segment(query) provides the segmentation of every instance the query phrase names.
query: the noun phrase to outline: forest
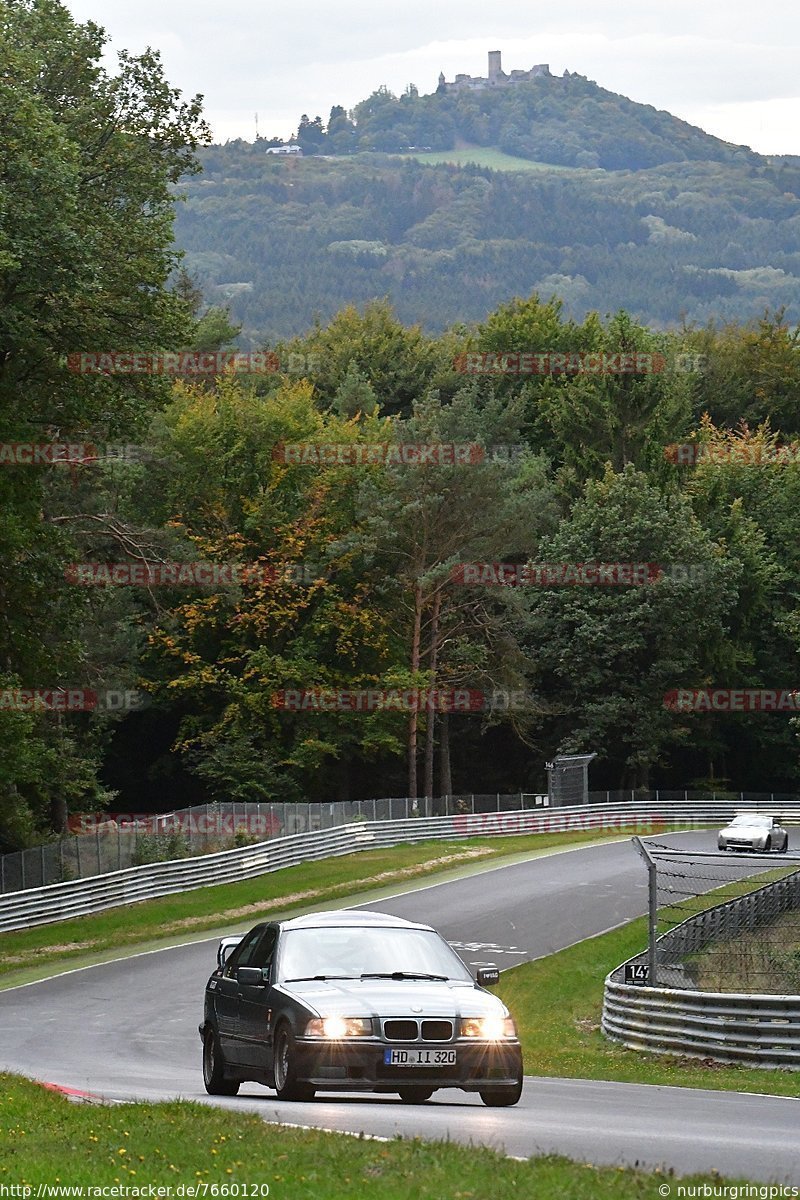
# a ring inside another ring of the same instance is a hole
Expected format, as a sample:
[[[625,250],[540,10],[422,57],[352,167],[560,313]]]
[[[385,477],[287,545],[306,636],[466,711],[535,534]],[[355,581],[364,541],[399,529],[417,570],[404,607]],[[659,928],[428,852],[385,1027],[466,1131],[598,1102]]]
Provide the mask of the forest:
[[[263,143],[234,142],[200,149],[201,173],[180,182],[175,230],[187,267],[213,305],[227,306],[241,331],[240,344],[252,347],[305,332],[315,321],[329,322],[344,305],[388,298],[402,321],[438,334],[455,324],[481,322],[512,295],[560,298],[566,315],[580,322],[593,310],[605,314],[625,307],[639,322],[660,330],[704,325],[713,320],[746,322],[768,310],[784,309],[790,321],[800,320],[800,170],[789,161],[674,160],[648,169],[611,171],[556,167],[516,172],[473,166],[429,165],[401,155],[366,153],[343,158],[279,158],[267,155]]]
[[[795,693],[800,646],[800,335],[788,288],[755,293],[746,316],[705,295],[703,318],[683,319],[693,273],[676,267],[685,238],[651,236],[681,224],[694,249],[728,246],[725,272],[790,272],[797,254],[797,197],[768,164],[669,162],[675,196],[653,189],[648,235],[632,196],[644,173],[586,185],[552,174],[531,183],[525,209],[515,176],[359,160],[267,164],[246,146],[210,147],[199,98],[183,99],[167,84],[157,53],[122,58],[116,75],[99,66],[104,42],[97,26],[77,24],[59,3],[1,2],[0,116],[5,148],[0,177],[0,852],[35,843],[64,829],[71,812],[161,811],[214,800],[310,800],[542,790],[545,762],[558,752],[595,752],[593,787],[796,790],[800,767],[797,718],[789,705],[680,706],[676,695]],[[621,263],[616,247],[632,243],[616,283],[596,277],[606,301],[575,314],[546,249],[569,225],[569,242]],[[405,242],[405,276],[395,267],[403,303],[356,281],[387,238]],[[229,254],[231,282],[250,283],[253,308],[239,310],[202,271]],[[536,221],[546,283],[536,288],[512,272]],[[353,274],[318,274],[320,293],[305,292],[322,251]],[[485,275],[489,216],[509,234]],[[182,375],[163,369],[181,350]],[[659,244],[664,276],[650,274]]]

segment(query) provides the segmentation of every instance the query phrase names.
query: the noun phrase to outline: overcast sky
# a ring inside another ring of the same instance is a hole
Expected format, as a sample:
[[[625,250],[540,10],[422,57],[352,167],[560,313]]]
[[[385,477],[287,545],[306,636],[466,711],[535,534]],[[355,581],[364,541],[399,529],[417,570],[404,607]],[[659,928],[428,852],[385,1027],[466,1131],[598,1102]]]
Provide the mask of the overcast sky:
[[[254,137],[256,112],[260,135],[290,136],[303,112],[326,120],[333,103],[350,108],[382,84],[399,93],[412,81],[423,93],[435,90],[440,69],[451,80],[457,71],[485,76],[487,50],[501,50],[505,71],[548,61],[552,72],[577,71],[610,90],[669,111],[730,142],[747,144],[761,153],[800,153],[800,6],[790,0],[552,0],[502,0],[494,4],[478,0],[262,0],[64,0],[77,20],[93,19],[107,29],[114,48],[139,52],[148,45],[161,49],[169,82],[191,96],[200,91],[216,140]]]

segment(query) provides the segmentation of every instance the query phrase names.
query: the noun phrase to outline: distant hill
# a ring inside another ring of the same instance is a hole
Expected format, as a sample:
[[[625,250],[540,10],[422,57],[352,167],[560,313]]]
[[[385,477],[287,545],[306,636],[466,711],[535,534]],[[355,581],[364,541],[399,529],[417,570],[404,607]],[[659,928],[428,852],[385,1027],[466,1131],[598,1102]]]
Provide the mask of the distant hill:
[[[583,75],[566,73],[562,76],[544,75],[510,85],[480,88],[480,81],[441,85],[438,91],[422,96],[411,86],[400,98],[382,87],[346,115],[341,107],[333,108],[326,128],[319,119],[301,121],[296,140],[306,153],[339,155],[368,151],[396,153],[412,149],[432,151],[452,150],[462,144],[495,148],[515,157],[564,166],[599,167],[608,170],[638,170],[675,162],[758,163],[760,157],[745,146],[734,146],[650,105],[641,104],[603,88]]]
[[[211,303],[226,304],[243,328],[242,344],[261,344],[304,332],[316,318],[326,321],[345,305],[388,296],[401,319],[437,331],[458,321],[476,321],[513,295],[561,296],[567,314],[580,320],[593,308],[603,313],[621,308],[654,327],[760,316],[766,308],[786,307],[788,319],[800,322],[800,159],[762,157],[743,147],[734,147],[665,113],[608,92],[578,75],[547,76],[493,92],[480,90],[394,97],[383,88],[348,114],[334,107],[328,125],[305,118],[299,130],[304,156],[267,155],[267,141],[235,142],[202,150],[203,173],[180,185],[188,203],[179,206],[175,232],[189,268]],[[468,165],[447,165],[447,157]]]

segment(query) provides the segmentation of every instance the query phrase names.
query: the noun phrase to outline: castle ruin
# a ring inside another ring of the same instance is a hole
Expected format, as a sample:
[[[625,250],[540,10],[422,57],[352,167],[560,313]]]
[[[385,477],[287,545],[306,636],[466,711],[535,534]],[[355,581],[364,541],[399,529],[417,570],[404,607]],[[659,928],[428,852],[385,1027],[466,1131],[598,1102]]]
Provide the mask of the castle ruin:
[[[491,88],[505,87],[537,78],[552,76],[548,64],[538,64],[527,70],[512,70],[509,75],[502,70],[500,51],[488,51],[488,77],[474,77],[467,74],[457,74],[454,81],[447,83],[443,71],[439,77],[439,91],[480,90]]]

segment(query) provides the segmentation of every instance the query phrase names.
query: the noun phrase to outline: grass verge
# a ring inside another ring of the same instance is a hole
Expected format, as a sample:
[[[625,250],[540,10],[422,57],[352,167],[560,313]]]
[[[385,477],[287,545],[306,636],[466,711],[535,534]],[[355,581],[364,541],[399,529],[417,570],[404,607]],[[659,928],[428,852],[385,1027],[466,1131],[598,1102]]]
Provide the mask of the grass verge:
[[[557,849],[613,840],[638,831],[634,828],[606,833],[570,832],[492,837],[445,842],[435,841],[370,850],[282,869],[238,883],[205,887],[88,916],[0,934],[0,988],[53,974],[52,968],[82,966],[124,953],[197,938],[200,934],[230,931],[233,925],[245,930],[264,916],[324,907],[340,898],[358,903],[360,890],[391,889],[406,883],[412,888],[418,881],[448,878]]]
[[[515,1016],[523,1046],[525,1072],[536,1075],[753,1092],[800,1097],[800,1072],[741,1067],[685,1057],[651,1054],[630,1050],[605,1038],[600,1030],[604,978],[608,972],[644,948],[647,943],[647,919],[642,917],[627,925],[544,958],[503,972],[497,990]]]
[[[282,1197],[294,1200],[390,1200],[452,1200],[513,1195],[541,1200],[642,1200],[657,1197],[665,1175],[629,1169],[587,1167],[552,1155],[520,1162],[481,1147],[415,1140],[385,1142],[268,1125],[255,1115],[220,1110],[189,1102],[108,1106],[75,1104],[31,1082],[0,1074],[0,1124],[7,1132],[0,1168],[0,1184],[18,1185],[13,1195],[24,1197],[23,1187],[52,1186],[119,1187],[122,1196],[148,1195],[148,1186],[171,1188],[173,1197]],[[692,1177],[699,1183],[720,1183],[716,1176]]]

